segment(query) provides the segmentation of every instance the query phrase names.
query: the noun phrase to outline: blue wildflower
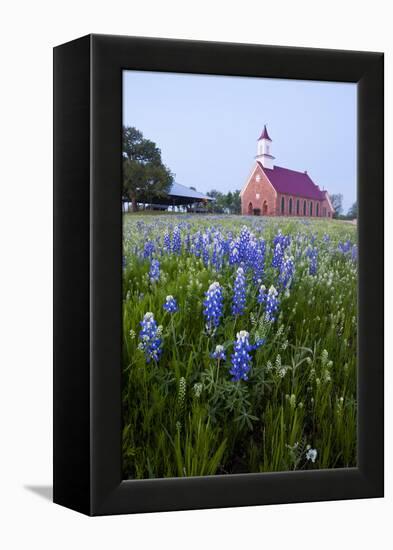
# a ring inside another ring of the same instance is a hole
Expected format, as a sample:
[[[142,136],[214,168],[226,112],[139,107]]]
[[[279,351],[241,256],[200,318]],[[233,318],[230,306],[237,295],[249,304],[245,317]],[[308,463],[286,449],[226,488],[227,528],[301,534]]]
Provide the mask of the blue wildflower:
[[[160,277],[160,264],[158,260],[156,259],[152,259],[151,262],[149,274],[150,281],[153,283],[158,281]]]
[[[246,284],[243,267],[239,267],[237,270],[237,273],[234,285],[234,291],[232,305],[232,315],[242,315],[244,312],[246,300]]]
[[[239,250],[235,242],[231,242],[229,252],[229,261],[230,265],[234,265],[234,264],[239,262],[240,258]]]
[[[351,243],[349,240],[343,243],[340,241],[338,244],[338,251],[345,255],[346,254],[351,250]]]
[[[265,256],[266,244],[264,240],[260,238],[259,244],[256,248],[255,254],[252,263],[252,267],[254,272],[253,277],[254,282],[262,281],[264,275],[265,261]]]
[[[140,344],[137,347],[145,353],[146,362],[149,363],[151,360],[158,361],[162,352],[160,335],[161,331],[161,327],[158,328],[153,313],[147,312],[140,324],[142,328],[139,335]]]
[[[175,226],[173,234],[172,247],[173,252],[177,253],[175,254],[180,254],[181,250],[181,235],[180,230],[178,226]]]
[[[163,306],[164,310],[172,314],[178,311],[178,306],[176,300],[172,295],[168,295],[166,298],[166,301],[164,305]]]
[[[163,243],[165,252],[170,252],[171,248],[171,240],[170,235],[168,231],[166,231],[164,235]]]
[[[309,254],[310,263],[309,268],[309,274],[313,276],[315,276],[317,272],[318,248],[313,248]]]
[[[226,357],[225,351],[223,346],[221,345],[217,345],[214,352],[211,355],[212,358],[217,360],[218,361],[225,361]]]
[[[291,239],[289,235],[282,235],[281,230],[279,230],[278,234],[274,237],[273,244],[275,248],[277,244],[280,244],[280,246],[283,251],[290,245],[291,241]]]
[[[253,349],[249,342],[249,333],[246,331],[240,331],[237,335],[237,339],[234,344],[234,352],[231,357],[232,365],[230,371],[229,371],[232,376],[232,381],[248,380],[248,373],[251,367],[251,356],[249,352]]]
[[[272,261],[272,266],[276,268],[280,269],[283,258],[283,249],[279,241],[275,244],[274,251]]]
[[[295,265],[292,257],[285,257],[281,264],[280,269],[279,278],[278,278],[281,289],[285,289],[290,286],[294,273]]]
[[[239,252],[240,260],[242,261],[246,259],[247,255],[247,251],[250,240],[250,233],[247,227],[243,226],[240,233],[239,242]]]
[[[271,322],[275,322],[275,315],[278,310],[279,304],[278,295],[278,291],[272,285],[267,293],[265,285],[261,285],[257,299],[259,303],[265,303],[265,317],[267,321]]]
[[[213,282],[210,286],[208,290],[205,294],[206,297],[203,303],[204,307],[203,311],[206,321],[206,329],[210,332],[217,328],[219,324],[221,318],[223,314],[223,301],[222,290],[218,282]]]
[[[154,252],[155,248],[154,243],[150,240],[149,240],[145,243],[144,247],[143,256],[145,258],[151,258]]]

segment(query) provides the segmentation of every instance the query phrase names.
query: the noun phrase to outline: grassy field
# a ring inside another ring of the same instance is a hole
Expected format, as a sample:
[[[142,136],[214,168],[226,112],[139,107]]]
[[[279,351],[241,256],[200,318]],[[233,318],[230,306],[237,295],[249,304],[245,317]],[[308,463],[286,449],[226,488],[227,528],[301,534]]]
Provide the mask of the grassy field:
[[[124,218],[123,299],[123,474],[125,478],[150,478],[348,467],[356,465],[357,236],[355,226],[334,221],[223,216],[125,214]]]

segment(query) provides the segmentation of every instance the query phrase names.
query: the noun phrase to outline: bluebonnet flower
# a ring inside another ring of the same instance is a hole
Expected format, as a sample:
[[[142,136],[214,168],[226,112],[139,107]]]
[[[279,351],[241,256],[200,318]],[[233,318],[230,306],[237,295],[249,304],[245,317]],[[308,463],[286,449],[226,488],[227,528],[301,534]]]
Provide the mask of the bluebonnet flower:
[[[248,380],[248,373],[251,367],[251,356],[249,352],[253,349],[249,342],[249,333],[246,331],[240,331],[237,335],[237,339],[234,344],[234,352],[231,357],[232,365],[229,372],[232,376],[232,381]]]
[[[281,230],[279,230],[273,241],[274,248],[279,243],[282,250],[283,251],[290,245],[291,239],[289,235],[282,235]]]
[[[309,270],[309,274],[315,276],[317,272],[318,248],[313,248],[309,254],[308,254],[310,261]]]
[[[351,254],[352,261],[356,263],[357,262],[358,254],[358,250],[357,245],[353,245],[352,249]]]
[[[170,235],[168,231],[166,231],[164,235],[163,243],[165,252],[170,252],[171,248],[171,240]]]
[[[267,321],[271,322],[275,322],[275,315],[278,310],[279,305],[278,292],[272,285],[267,293],[265,285],[261,285],[257,299],[259,303],[265,303],[265,317]]]
[[[172,295],[168,295],[166,298],[166,301],[164,305],[163,306],[164,310],[165,310],[170,313],[174,313],[178,311],[178,306],[176,300]]]
[[[140,324],[142,328],[139,335],[140,344],[137,347],[145,353],[146,361],[148,364],[151,360],[158,361],[162,352],[160,335],[162,328],[157,326],[153,313],[147,312]]]
[[[240,258],[239,250],[234,241],[233,240],[230,244],[229,255],[229,261],[230,265],[234,265],[234,264],[239,262]]]
[[[232,315],[242,315],[244,312],[246,300],[246,284],[243,267],[239,267],[237,270],[237,273],[234,285],[234,291],[232,305]]]
[[[242,261],[246,259],[248,246],[250,239],[250,233],[247,227],[243,226],[240,233],[239,242],[239,252],[240,260]]]
[[[329,235],[325,233],[323,236],[323,241],[327,243],[330,241],[330,237]]]
[[[218,327],[221,318],[223,314],[223,301],[222,290],[218,282],[213,282],[210,286],[208,290],[205,294],[206,297],[203,303],[204,307],[203,311],[206,321],[206,328],[209,332],[213,330]]]
[[[200,256],[203,248],[203,237],[201,232],[199,231],[194,235],[193,239],[194,241],[193,248],[195,256],[198,257]]]
[[[178,226],[175,226],[173,234],[172,247],[173,252],[177,253],[175,254],[180,254],[181,250],[181,235],[180,230]]]
[[[226,357],[225,351],[223,346],[221,345],[217,345],[214,352],[211,355],[212,358],[217,360],[220,361],[225,361]]]
[[[152,259],[151,262],[149,273],[149,277],[151,282],[153,283],[158,281],[160,277],[160,264],[158,260],[156,259]]]
[[[283,249],[279,241],[275,244],[274,251],[272,261],[272,266],[279,269],[281,265],[283,258]]]
[[[295,266],[294,263],[293,258],[288,256],[284,258],[281,264],[279,276],[278,280],[280,285],[281,289],[285,289],[290,285],[293,278]]]
[[[254,272],[253,276],[253,280],[256,284],[258,281],[262,281],[264,275],[265,261],[265,256],[266,244],[264,240],[260,239],[255,251],[255,254],[253,258],[252,267]]]
[[[338,244],[338,251],[342,253],[343,254],[347,254],[351,249],[351,243],[349,240],[344,243],[341,242],[341,240]]]
[[[155,248],[154,243],[150,240],[149,240],[145,243],[144,247],[143,256],[145,258],[151,258],[154,252]]]

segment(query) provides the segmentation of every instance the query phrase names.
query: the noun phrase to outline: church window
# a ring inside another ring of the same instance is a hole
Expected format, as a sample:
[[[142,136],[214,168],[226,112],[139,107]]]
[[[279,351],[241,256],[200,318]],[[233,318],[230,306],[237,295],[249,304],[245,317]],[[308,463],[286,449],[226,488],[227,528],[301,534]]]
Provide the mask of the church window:
[[[291,216],[292,212],[292,198],[290,198],[289,201],[289,213]]]
[[[313,214],[313,204],[310,200],[309,213],[309,215],[312,216]]]
[[[281,214],[284,214],[285,205],[284,202],[284,197],[282,197],[281,200]]]
[[[300,213],[300,203],[299,199],[297,199],[296,204],[296,214],[299,215]]]
[[[319,203],[317,203],[316,206],[316,216],[319,217]]]
[[[306,213],[306,202],[304,199],[303,206],[303,216],[304,216],[308,215]]]

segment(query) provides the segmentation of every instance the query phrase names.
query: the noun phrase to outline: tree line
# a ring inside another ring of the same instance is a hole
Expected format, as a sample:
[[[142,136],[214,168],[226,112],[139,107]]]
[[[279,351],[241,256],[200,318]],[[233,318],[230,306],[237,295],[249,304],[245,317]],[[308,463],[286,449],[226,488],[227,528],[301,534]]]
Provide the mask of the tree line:
[[[329,195],[334,211],[333,218],[338,219],[349,219],[347,220],[357,219],[358,215],[357,201],[356,200],[348,210],[346,215],[343,212],[343,194],[333,194]]]

